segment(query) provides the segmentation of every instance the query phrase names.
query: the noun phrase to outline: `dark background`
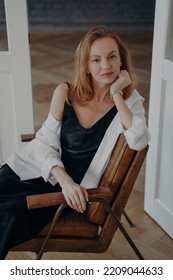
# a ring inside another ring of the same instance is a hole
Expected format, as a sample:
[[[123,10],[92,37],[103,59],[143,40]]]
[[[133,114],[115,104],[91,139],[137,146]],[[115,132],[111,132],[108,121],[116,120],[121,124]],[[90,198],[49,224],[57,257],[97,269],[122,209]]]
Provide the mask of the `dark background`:
[[[27,0],[28,9],[28,13],[30,30],[75,30],[84,30],[88,29],[92,26],[100,24],[104,24],[112,28],[119,30],[125,29],[140,30],[152,30],[153,28],[155,4],[155,0],[84,0]],[[0,30],[6,29],[5,28],[4,0],[0,0]]]

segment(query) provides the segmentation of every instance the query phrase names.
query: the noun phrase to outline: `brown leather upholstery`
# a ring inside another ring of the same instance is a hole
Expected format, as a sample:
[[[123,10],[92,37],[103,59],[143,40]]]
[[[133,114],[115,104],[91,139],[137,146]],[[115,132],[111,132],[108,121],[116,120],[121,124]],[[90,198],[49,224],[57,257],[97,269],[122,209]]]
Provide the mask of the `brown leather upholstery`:
[[[132,150],[129,148],[124,136],[122,134],[112,152],[111,160],[108,165],[106,170],[100,182],[99,187],[109,187],[112,192],[112,197],[107,198],[107,201],[112,202],[117,194],[127,172],[133,158],[136,152]],[[99,203],[93,203],[87,208],[88,221],[93,223],[100,224],[103,222],[106,216],[107,211],[106,211],[104,206]]]
[[[96,237],[98,234],[98,226],[92,223],[88,223],[87,216],[86,218],[86,213],[83,214],[68,208],[67,208],[63,210],[63,215],[61,215],[53,231],[53,236],[62,236],[91,237]],[[48,225],[44,228],[40,234],[40,236],[45,236],[48,232],[48,228],[49,230],[50,223],[48,223]]]

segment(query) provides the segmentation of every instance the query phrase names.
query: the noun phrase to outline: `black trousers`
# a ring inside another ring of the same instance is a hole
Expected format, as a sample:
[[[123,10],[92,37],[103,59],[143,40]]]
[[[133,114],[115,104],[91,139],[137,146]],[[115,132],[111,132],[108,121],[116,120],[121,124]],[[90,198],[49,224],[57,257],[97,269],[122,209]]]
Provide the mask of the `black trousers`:
[[[29,210],[27,209],[26,198],[27,195],[38,194],[50,192],[62,191],[59,185],[52,186],[49,182],[45,182],[42,177],[25,181],[21,181],[17,174],[6,164],[0,168],[0,260],[5,259],[6,256],[9,250],[14,246],[30,239],[37,235],[41,231],[44,226],[50,219],[53,215],[57,207],[48,207],[39,209]]]

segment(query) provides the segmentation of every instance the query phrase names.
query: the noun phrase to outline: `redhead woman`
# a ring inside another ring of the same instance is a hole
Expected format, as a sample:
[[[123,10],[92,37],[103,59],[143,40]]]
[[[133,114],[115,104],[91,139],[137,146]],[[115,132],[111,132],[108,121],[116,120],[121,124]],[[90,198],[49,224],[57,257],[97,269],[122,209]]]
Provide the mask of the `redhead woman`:
[[[84,213],[88,199],[87,188],[96,187],[105,169],[114,146],[120,134],[124,134],[128,144],[132,149],[141,150],[146,146],[149,140],[149,135],[146,123],[143,104],[144,99],[135,88],[130,55],[129,51],[116,33],[103,26],[98,26],[89,31],[80,42],[75,55],[75,73],[73,81],[60,84],[55,90],[52,99],[48,116],[36,134],[35,138],[23,148],[11,155],[0,169],[0,259],[4,259],[11,247],[29,239],[38,234],[54,213],[54,207],[36,210],[28,211],[26,205],[26,195],[33,194],[62,191],[69,207]]]

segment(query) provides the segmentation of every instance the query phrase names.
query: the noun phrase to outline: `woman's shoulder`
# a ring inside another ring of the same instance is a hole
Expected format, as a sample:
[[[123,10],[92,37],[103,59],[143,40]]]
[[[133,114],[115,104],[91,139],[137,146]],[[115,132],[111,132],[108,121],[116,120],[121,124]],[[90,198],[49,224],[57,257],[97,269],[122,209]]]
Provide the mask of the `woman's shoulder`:
[[[62,120],[64,108],[64,104],[67,99],[69,86],[68,87],[68,83],[60,83],[56,88],[53,94],[53,95],[50,107],[50,113],[58,120]]]
[[[69,87],[68,83],[62,83],[58,85],[55,89],[53,94],[53,98],[62,99],[64,100],[67,99],[67,95],[68,93]]]

